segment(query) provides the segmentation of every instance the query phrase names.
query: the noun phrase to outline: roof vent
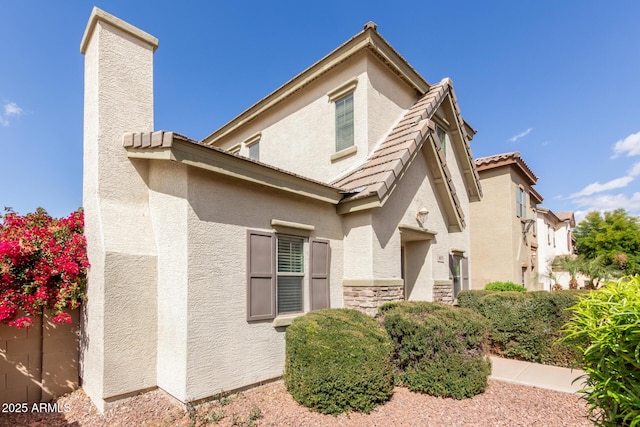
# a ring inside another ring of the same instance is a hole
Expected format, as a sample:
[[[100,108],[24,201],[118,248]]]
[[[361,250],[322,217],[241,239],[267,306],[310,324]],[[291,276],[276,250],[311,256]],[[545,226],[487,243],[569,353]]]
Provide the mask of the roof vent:
[[[371,29],[374,31],[378,30],[377,29],[377,23],[376,25],[373,21],[369,21],[369,22],[365,24],[363,28],[364,30]]]

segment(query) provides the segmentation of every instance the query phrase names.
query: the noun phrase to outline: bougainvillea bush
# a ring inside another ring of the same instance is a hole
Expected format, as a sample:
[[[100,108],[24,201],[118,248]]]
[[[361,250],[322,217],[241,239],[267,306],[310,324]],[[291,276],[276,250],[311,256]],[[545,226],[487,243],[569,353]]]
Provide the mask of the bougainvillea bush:
[[[5,214],[0,216],[0,323],[22,328],[31,326],[35,318],[41,315],[44,309],[51,309],[54,314],[53,321],[57,323],[71,323],[71,316],[64,310],[77,308],[86,297],[86,276],[89,265],[86,252],[86,241],[83,234],[84,216],[81,209],[72,213],[66,218],[53,218],[42,208],[23,216],[5,208]]]

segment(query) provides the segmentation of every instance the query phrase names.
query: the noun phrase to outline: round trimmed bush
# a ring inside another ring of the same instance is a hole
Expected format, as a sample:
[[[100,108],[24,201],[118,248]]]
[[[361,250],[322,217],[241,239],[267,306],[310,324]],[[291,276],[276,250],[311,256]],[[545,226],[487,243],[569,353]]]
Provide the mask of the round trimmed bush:
[[[491,365],[488,357],[488,322],[481,316],[471,310],[452,307],[447,305],[425,302],[405,302],[385,305],[379,308],[386,329],[395,344],[394,357],[398,381],[413,391],[424,392],[433,396],[453,397],[459,399],[471,397],[484,391],[488,385],[487,381],[491,371]]]
[[[284,381],[288,390],[297,402],[316,411],[327,414],[336,414],[352,411],[368,413],[379,404],[389,399],[393,392],[392,344],[387,334],[374,319],[361,312],[350,309],[326,309],[311,312],[295,320],[286,330],[286,355]]]

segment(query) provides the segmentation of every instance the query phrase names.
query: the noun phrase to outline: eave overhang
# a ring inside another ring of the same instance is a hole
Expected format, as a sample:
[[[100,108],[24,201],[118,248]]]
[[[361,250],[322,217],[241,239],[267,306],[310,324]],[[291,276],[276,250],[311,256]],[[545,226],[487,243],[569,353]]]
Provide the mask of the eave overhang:
[[[308,179],[235,154],[231,154],[223,150],[200,143],[173,132],[158,131],[153,133],[127,134],[123,136],[123,143],[129,158],[136,159],[173,161],[215,173],[232,177],[244,181],[276,189],[300,196],[317,200],[335,205],[343,198],[339,188]]]

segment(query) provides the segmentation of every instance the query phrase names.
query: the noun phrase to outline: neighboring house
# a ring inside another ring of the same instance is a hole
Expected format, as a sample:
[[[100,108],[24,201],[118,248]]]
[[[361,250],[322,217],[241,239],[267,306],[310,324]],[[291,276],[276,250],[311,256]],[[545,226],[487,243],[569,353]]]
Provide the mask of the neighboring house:
[[[574,256],[574,238],[571,230],[575,227],[575,218],[573,212],[560,212],[556,214],[547,208],[540,207],[536,208],[537,220],[536,225],[537,231],[538,253],[538,261],[539,281],[543,290],[552,290],[553,285],[557,283],[565,289],[569,288],[569,283],[571,279],[570,274],[562,269],[559,263],[561,258]]]
[[[483,191],[483,200],[471,203],[471,265],[473,273],[471,284],[472,289],[482,289],[488,283],[496,281],[508,281],[522,285],[531,290],[539,289],[538,279],[537,242],[535,224],[535,213],[537,204],[542,202],[543,198],[533,187],[538,179],[517,151],[493,156],[478,158],[475,161]]]
[[[302,313],[325,307],[353,307],[373,314],[380,302],[403,299],[452,301],[459,289],[468,288],[470,250],[469,203],[481,199],[481,188],[468,144],[475,131],[462,119],[450,79],[431,86],[378,33],[371,22],[358,34],[202,141],[196,141],[176,133],[153,130],[153,54],[159,43],[154,37],[100,10],[94,8],[80,46],[85,58],[84,178],[85,229],[91,266],[81,348],[81,373],[83,388],[100,409],[140,391],[159,387],[184,403],[280,377],[284,364],[286,326]]]

